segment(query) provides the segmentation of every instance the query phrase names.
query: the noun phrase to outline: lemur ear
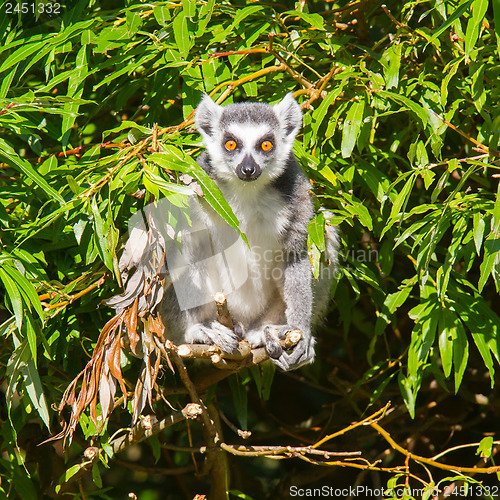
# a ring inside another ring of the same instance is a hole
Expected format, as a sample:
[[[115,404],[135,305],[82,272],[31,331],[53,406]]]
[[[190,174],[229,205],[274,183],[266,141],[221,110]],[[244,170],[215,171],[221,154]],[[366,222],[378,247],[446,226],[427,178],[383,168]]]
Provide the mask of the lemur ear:
[[[300,129],[302,125],[302,112],[300,106],[294,98],[292,93],[288,93],[281,102],[280,102],[272,107],[283,128],[288,139],[293,140]]]
[[[202,135],[210,137],[212,136],[214,129],[216,129],[222,112],[222,107],[216,104],[209,95],[205,95],[198,107],[195,114],[195,124],[198,130]]]

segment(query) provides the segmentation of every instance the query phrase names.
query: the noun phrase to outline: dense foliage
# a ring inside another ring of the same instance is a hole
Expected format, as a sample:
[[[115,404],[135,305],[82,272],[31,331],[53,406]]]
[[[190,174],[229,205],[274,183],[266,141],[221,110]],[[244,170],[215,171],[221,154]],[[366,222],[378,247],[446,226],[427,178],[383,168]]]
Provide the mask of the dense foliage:
[[[494,472],[499,415],[498,365],[499,361],[500,213],[498,182],[500,131],[500,5],[486,0],[420,0],[382,4],[375,1],[224,2],[177,0],[149,3],[131,0],[120,7],[105,0],[80,0],[49,9],[37,0],[25,13],[16,3],[3,3],[0,15],[0,406],[0,496],[30,500],[66,491],[78,498],[123,498],[133,491],[140,499],[187,498],[207,491],[199,449],[206,441],[207,422],[182,420],[122,453],[116,453],[116,436],[126,434],[134,409],[130,400],[125,410],[116,393],[116,407],[107,419],[101,404],[83,409],[70,447],[63,453],[60,440],[37,445],[61,430],[56,410],[68,385],[85,367],[112,312],[100,302],[121,290],[117,264],[131,215],[153,199],[186,197],[180,173],[196,178],[207,200],[231,223],[231,213],[217,189],[195,165],[200,140],[191,116],[204,92],[223,104],[250,99],[274,103],[292,91],[304,109],[304,125],[294,150],[311,182],[316,204],[334,214],[325,222],[340,227],[342,238],[341,272],[333,294],[332,308],[318,336],[317,362],[295,373],[276,373],[266,364],[247,369],[200,391],[224,440],[223,475],[235,498],[286,498],[298,488],[333,487],[393,488],[386,496],[429,499],[433,487],[453,486],[455,493],[499,496],[497,477],[474,472]],[[159,422],[192,400],[174,390],[180,383],[164,358],[150,399]],[[123,351],[119,360],[125,391],[134,392],[141,364]],[[311,261],[316,269],[323,246],[323,215],[310,226]],[[362,453],[338,458],[299,450],[326,437],[319,450]],[[251,458],[237,457],[239,443],[255,445]],[[247,441],[233,432],[235,423],[253,432]],[[403,492],[395,486],[419,487],[424,493]],[[372,414],[377,416],[362,425],[349,425]],[[201,369],[186,362],[191,376]]]

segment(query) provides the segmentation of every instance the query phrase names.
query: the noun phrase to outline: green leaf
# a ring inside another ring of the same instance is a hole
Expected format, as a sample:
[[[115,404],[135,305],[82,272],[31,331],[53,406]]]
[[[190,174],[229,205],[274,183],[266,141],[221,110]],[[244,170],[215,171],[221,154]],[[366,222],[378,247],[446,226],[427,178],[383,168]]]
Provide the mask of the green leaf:
[[[478,289],[480,293],[482,291],[490,275],[494,275],[497,262],[497,257],[500,250],[500,239],[499,235],[492,232],[487,238],[484,244],[484,257],[480,267],[480,278],[478,284]]]
[[[478,113],[481,113],[483,109],[486,102],[487,94],[484,86],[485,68],[486,64],[481,64],[478,68],[476,64],[472,63],[469,65],[469,69],[472,74],[472,99]]]
[[[303,12],[297,11],[287,11],[282,14],[282,16],[288,15],[299,18],[305,21],[317,30],[323,31],[325,30],[323,17],[318,14],[311,14]]]
[[[1,83],[0,84],[0,99],[1,99],[5,98],[10,88],[15,75],[16,74],[18,70],[19,64],[12,68],[11,70],[8,74],[8,75],[3,78]]]
[[[399,81],[399,74],[401,63],[401,54],[403,45],[399,43],[392,43],[389,47],[384,53],[381,57],[380,62],[384,68],[384,72],[386,84],[386,88],[389,89],[393,87],[398,87]]]
[[[0,267],[0,278],[4,285],[7,292],[7,296],[12,306],[13,310],[16,320],[16,325],[19,331],[22,329],[24,313],[23,308],[23,304],[21,294],[16,284],[2,267]]]
[[[238,27],[241,22],[248,17],[262,10],[263,10],[264,7],[259,5],[252,5],[241,9],[237,9],[236,15],[235,15],[232,27],[234,28]]]
[[[384,379],[376,388],[370,396],[369,405],[368,403],[367,408],[371,407],[374,403],[376,403],[389,383],[393,378],[396,374],[398,372],[393,372],[393,373],[386,377]]]
[[[144,173],[148,180],[163,191],[164,194],[172,193],[176,193],[188,196],[193,195],[193,191],[189,187],[167,181],[156,175],[149,170],[145,170]]]
[[[451,16],[445,21],[441,25],[434,33],[427,42],[424,48],[425,49],[428,45],[432,43],[450,26],[468,10],[472,0],[462,1],[459,6]]]
[[[47,198],[57,200],[62,205],[64,205],[65,201],[59,193],[51,187],[43,177],[37,172],[33,168],[30,163],[23,159],[14,151],[10,145],[0,138],[0,159],[18,171],[20,171],[38,185],[43,191],[47,197]]]
[[[325,251],[325,240],[324,233],[325,221],[323,213],[318,213],[311,221],[308,225],[308,232],[310,237],[312,241],[320,251]]]
[[[83,44],[78,53],[76,59],[76,66],[72,72],[68,80],[68,85],[67,96],[73,100],[81,98],[88,71],[87,58],[87,46]],[[69,103],[64,106],[65,113],[63,116],[61,130],[62,143],[64,147],[68,145],[69,141],[71,128],[73,127],[80,105],[77,100]]]
[[[165,6],[161,5],[159,6],[155,6],[153,9],[153,13],[155,18],[159,25],[165,27],[171,19],[170,10],[168,6]]]
[[[92,466],[92,478],[94,483],[99,489],[102,488],[102,480],[101,475],[99,469],[99,462],[95,462]]]
[[[136,13],[131,11],[127,11],[126,14],[126,21],[128,32],[130,37],[133,37],[138,31],[142,25],[142,20],[140,15]]]
[[[30,354],[30,348],[28,339],[26,338],[19,340],[16,335],[13,335],[15,349],[9,360],[9,366],[7,371],[10,376],[9,386],[6,394],[6,398],[10,407],[13,390],[19,374],[23,377],[27,393],[33,405],[39,414],[46,427],[50,430],[50,418],[47,404],[38,372],[35,365],[34,359]]]
[[[413,420],[415,417],[415,404],[416,402],[415,395],[412,389],[411,380],[404,376],[402,370],[398,374],[398,382],[401,393],[406,406],[411,417]]]
[[[153,153],[148,159],[157,163],[165,168],[183,172],[195,177],[203,190],[204,198],[215,211],[232,227],[236,229],[246,242],[246,238],[239,229],[239,223],[232,209],[223,196],[219,188],[215,183],[208,175],[190,156],[186,155],[176,148],[172,146],[164,146],[164,153]]]
[[[56,487],[56,493],[58,493],[61,487],[61,485],[69,481],[83,466],[82,464],[76,464],[71,467],[61,476],[59,480],[59,484]]]
[[[492,386],[493,388],[495,371],[491,351],[499,359],[497,339],[500,328],[500,319],[489,307],[481,296],[477,295],[471,297],[471,294],[462,290],[452,283],[448,289],[450,296],[453,300],[453,308],[470,331],[475,344],[489,372]]]
[[[453,315],[449,310],[443,308],[440,312],[439,323],[439,347],[442,363],[443,371],[446,377],[450,377],[453,361],[453,340],[457,337],[456,326]]]
[[[393,226],[395,222],[402,221],[403,219],[403,214],[401,214],[402,209],[404,211],[407,204],[416,179],[416,172],[413,172],[409,177],[401,191],[397,196],[392,206],[389,218],[380,236],[382,236]]]
[[[391,321],[390,316],[394,314],[398,308],[404,304],[408,298],[416,282],[410,280],[407,282],[402,284],[397,292],[387,295],[382,306],[380,314],[378,315],[375,327],[375,333],[378,335],[382,334],[386,326]]]
[[[361,99],[358,101],[354,101],[350,107],[344,123],[343,130],[341,148],[343,158],[350,157],[355,145],[360,132],[364,114],[365,100]]]
[[[44,314],[42,306],[38,295],[32,284],[19,271],[13,264],[9,266],[5,266],[4,269],[17,284],[22,294],[26,304],[31,308],[32,305],[42,322],[44,321]]]
[[[313,120],[311,124],[311,129],[314,135],[316,135],[320,126],[324,119],[330,107],[342,92],[347,81],[342,81],[338,86],[330,92],[313,113]]]
[[[35,369],[37,362],[37,338],[35,326],[32,318],[29,314],[26,323],[26,328],[28,343],[30,348],[31,356],[31,360],[35,365]]]
[[[500,2],[497,0],[493,0],[492,3],[493,7],[494,21],[494,26],[497,42],[497,53],[499,53],[500,51]]]
[[[420,121],[423,128],[427,127],[428,117],[427,112],[421,105],[416,103],[410,99],[402,95],[389,91],[379,90],[377,94],[390,100],[394,101],[413,112]]]
[[[22,46],[13,52],[10,56],[5,59],[3,63],[0,67],[0,73],[1,73],[22,61],[29,60],[30,56],[44,49],[47,45],[47,39],[40,42],[23,44]]]
[[[457,393],[462,381],[467,365],[469,354],[469,347],[466,333],[460,320],[456,319],[455,321],[456,329],[456,335],[453,341],[453,357],[455,389],[455,393]]]
[[[467,57],[469,57],[476,44],[479,35],[479,31],[482,25],[483,20],[487,10],[489,1],[487,0],[473,0],[472,5],[472,15],[469,19],[467,25],[465,40],[465,52]]]
[[[119,232],[114,226],[112,219],[108,215],[108,217],[105,223],[101,216],[95,198],[92,201],[92,209],[95,232],[94,238],[95,238],[97,249],[102,260],[108,269],[115,273],[115,276],[120,283],[120,275],[117,264],[116,247],[118,240]]]
[[[480,455],[481,458],[489,458],[491,457],[493,445],[494,441],[493,436],[486,436],[481,440],[475,455]]]
[[[247,409],[248,402],[246,386],[242,383],[241,379],[241,375],[239,373],[235,373],[235,374],[229,377],[228,379],[233,398],[234,406],[238,420],[242,429],[247,431],[248,425],[248,407]]]
[[[350,197],[346,195],[346,199],[351,203],[345,205],[345,209],[354,217],[357,217],[363,226],[364,226],[370,230],[373,230],[373,221],[369,211],[367,207],[360,202],[354,200]]]
[[[174,36],[176,45],[185,60],[188,56],[189,52],[195,41],[191,39],[188,27],[188,19],[184,10],[181,10],[178,15],[174,18],[173,25]]]
[[[199,17],[198,22],[198,29],[196,35],[197,37],[201,36],[206,32],[206,28],[212,17],[215,5],[215,0],[209,0],[200,6],[198,13]]]
[[[157,464],[162,455],[162,449],[160,441],[158,437],[158,435],[152,435],[148,440],[148,442],[152,449],[154,459]]]
[[[474,241],[477,254],[480,255],[483,241],[485,226],[485,222],[482,214],[476,211],[473,216],[473,221]]]

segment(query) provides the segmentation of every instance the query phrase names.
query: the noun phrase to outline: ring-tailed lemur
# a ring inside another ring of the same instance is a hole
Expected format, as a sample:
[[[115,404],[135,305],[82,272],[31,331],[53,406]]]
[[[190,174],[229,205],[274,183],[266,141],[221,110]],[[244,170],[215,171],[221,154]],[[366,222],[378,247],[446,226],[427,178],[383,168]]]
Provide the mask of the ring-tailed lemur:
[[[221,223],[219,216],[203,201],[193,200],[191,207],[193,215],[209,233],[208,239],[195,238],[193,230],[181,242],[182,251],[191,263],[204,261],[203,267],[177,266],[183,271],[175,277],[167,253],[168,277],[162,290],[150,291],[150,307],[157,308],[166,329],[165,335],[175,343],[214,343],[227,353],[236,349],[240,340],[247,339],[253,347],[264,346],[273,362],[285,371],[313,361],[315,340],[310,330],[314,322],[324,312],[337,260],[337,233],[332,226],[327,231],[327,256],[331,262],[327,273],[323,267],[319,281],[313,278],[307,246],[307,227],[313,216],[313,206],[308,192],[310,185],[300,168],[292,150],[295,137],[302,124],[302,113],[298,104],[289,93],[282,101],[273,106],[262,103],[239,103],[221,107],[205,95],[196,112],[195,123],[204,140],[206,152],[199,156],[198,163],[216,183],[238,219],[241,231],[247,236],[248,244],[231,247],[238,234]],[[201,291],[207,293],[226,292],[228,311],[235,324],[234,331],[217,322],[215,302],[210,300],[187,307],[186,303]],[[119,265],[126,275],[131,268],[138,270],[147,258],[146,243],[133,255],[128,242]],[[124,294],[107,302],[119,310],[132,301],[133,291],[138,289],[137,271],[129,280]],[[290,329],[301,330],[303,337],[291,352],[285,352],[279,342]],[[229,247],[238,249],[236,256],[215,262],[203,258],[212,254],[222,255]],[[173,281],[182,284],[184,295],[179,294],[180,287],[171,286]],[[134,236],[136,246],[140,230]],[[141,279],[149,281],[144,271]],[[223,278],[223,266],[227,272]]]

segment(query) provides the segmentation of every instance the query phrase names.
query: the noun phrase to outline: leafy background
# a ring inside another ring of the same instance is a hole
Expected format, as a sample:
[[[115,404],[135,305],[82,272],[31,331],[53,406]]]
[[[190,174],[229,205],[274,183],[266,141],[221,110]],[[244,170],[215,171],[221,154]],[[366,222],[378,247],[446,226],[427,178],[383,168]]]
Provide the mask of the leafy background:
[[[304,108],[304,125],[294,150],[311,181],[316,203],[334,213],[329,223],[340,226],[342,237],[341,271],[329,316],[318,335],[317,362],[295,373],[277,373],[265,391],[258,374],[245,371],[211,389],[223,418],[253,431],[250,443],[298,446],[315,443],[392,402],[380,425],[405,450],[430,458],[447,451],[440,461],[463,467],[493,467],[498,443],[498,317],[500,202],[498,197],[500,6],[487,0],[390,2],[364,1],[237,2],[191,1],[113,3],[83,0],[60,3],[59,13],[21,13],[3,3],[0,16],[0,337],[0,450],[0,496],[29,499],[53,496],[57,485],[77,472],[83,451],[90,445],[105,449],[115,431],[129,426],[131,408],[117,408],[103,429],[96,429],[85,411],[73,443],[64,454],[60,442],[36,446],[59,429],[55,410],[68,384],[88,362],[101,330],[113,314],[100,301],[119,291],[117,263],[130,215],[154,198],[182,196],[185,189],[175,172],[197,175],[190,158],[200,151],[199,136],[192,127],[192,114],[204,92],[225,104],[245,100],[278,101],[291,90]],[[364,468],[321,466],[297,460],[230,457],[233,493],[241,498],[288,498],[290,486],[397,486],[470,485],[480,495],[498,496],[496,474],[454,473],[407,459],[373,426],[361,426],[326,443],[331,451],[361,451],[366,461]],[[202,445],[201,424],[183,422],[120,455],[100,454],[101,464],[67,488],[77,498],[123,498],[132,491],[141,499],[190,498],[207,490],[206,481],[196,474],[203,460],[177,448]],[[133,357],[122,358],[123,375],[134,384],[139,366]],[[148,160],[153,151],[171,152],[181,158],[168,164]],[[316,229],[310,239],[313,262],[322,249]],[[157,416],[168,415],[170,407],[159,397],[154,405]],[[226,442],[243,442],[225,423]],[[174,380],[165,369],[158,384],[168,387]],[[203,185],[206,197],[218,201],[216,189]],[[169,396],[169,402],[177,407],[184,396]]]

